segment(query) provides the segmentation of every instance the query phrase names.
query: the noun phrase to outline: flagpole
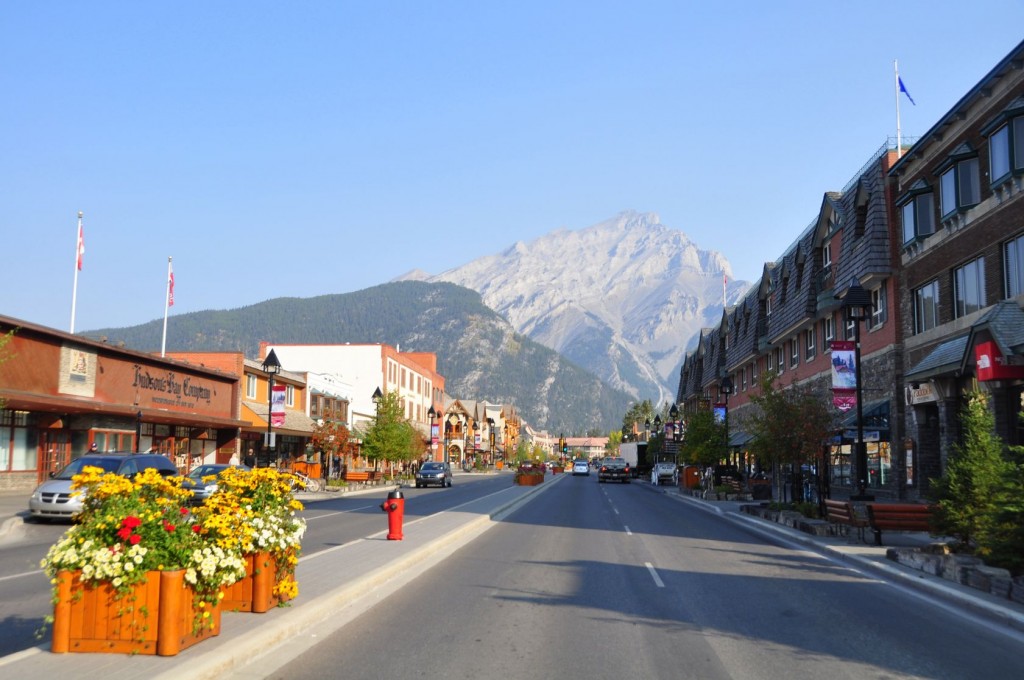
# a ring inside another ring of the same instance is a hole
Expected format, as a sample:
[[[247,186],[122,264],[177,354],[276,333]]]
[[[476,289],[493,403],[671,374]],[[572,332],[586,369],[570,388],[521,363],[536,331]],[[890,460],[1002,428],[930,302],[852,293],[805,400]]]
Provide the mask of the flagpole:
[[[171,290],[172,262],[172,257],[168,256],[168,270],[166,279],[165,304],[161,353],[161,357],[165,357],[166,346],[167,322]]]
[[[74,334],[76,310],[78,274],[81,266],[81,262],[83,242],[82,223],[83,213],[79,210],[78,215],[76,236],[75,259],[73,290],[69,333]]]
[[[896,117],[896,136],[897,156],[898,160],[902,155],[901,133],[900,114],[900,108],[899,104],[900,96],[900,85],[898,69],[898,61],[894,59],[894,71],[895,79],[894,83],[895,89]]]

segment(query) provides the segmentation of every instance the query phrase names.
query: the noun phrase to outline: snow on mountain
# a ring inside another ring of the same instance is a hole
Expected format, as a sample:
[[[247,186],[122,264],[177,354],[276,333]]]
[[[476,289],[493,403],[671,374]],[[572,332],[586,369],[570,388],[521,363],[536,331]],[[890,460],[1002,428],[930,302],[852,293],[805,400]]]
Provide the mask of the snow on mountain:
[[[731,302],[747,289],[747,284],[731,280],[731,266],[720,253],[700,249],[683,232],[663,225],[656,214],[630,211],[581,230],[558,230],[528,243],[517,242],[502,253],[483,257],[428,279],[451,282],[478,291],[487,305],[506,317],[517,331],[555,350],[581,366],[641,399],[650,398],[655,403],[674,402],[680,368],[685,351],[693,346],[698,330],[718,323],[723,307],[723,275],[727,276]]]

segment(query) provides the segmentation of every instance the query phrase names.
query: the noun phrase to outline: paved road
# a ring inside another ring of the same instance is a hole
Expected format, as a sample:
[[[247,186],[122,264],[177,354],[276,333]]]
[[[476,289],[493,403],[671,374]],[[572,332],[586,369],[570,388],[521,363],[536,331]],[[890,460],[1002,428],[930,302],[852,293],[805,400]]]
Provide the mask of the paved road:
[[[281,668],[269,673],[270,658],[261,663],[263,678],[328,678],[342,667],[346,678],[414,677],[435,678],[562,678],[568,680],[612,677],[789,680],[804,678],[1006,678],[1020,676],[1024,636],[968,619],[916,594],[814,553],[769,542],[735,523],[653,493],[639,484],[623,486],[598,485],[593,479],[569,478],[504,519],[498,526],[388,597],[372,613],[328,635]]]

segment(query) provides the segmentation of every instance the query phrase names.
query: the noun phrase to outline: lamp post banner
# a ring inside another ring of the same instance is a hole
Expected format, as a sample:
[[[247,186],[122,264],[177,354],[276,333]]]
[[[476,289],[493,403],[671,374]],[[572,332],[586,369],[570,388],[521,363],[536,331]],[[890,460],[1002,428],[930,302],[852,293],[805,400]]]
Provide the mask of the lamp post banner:
[[[437,423],[432,423],[430,427],[431,427],[431,445],[436,446],[439,440],[439,427]]]
[[[855,407],[857,401],[856,394],[856,390],[848,389],[833,389],[833,400],[834,406],[839,410],[844,413]]]
[[[832,367],[832,382],[834,390],[856,390],[856,370],[855,341],[833,341],[831,345]]]
[[[285,409],[286,389],[286,385],[274,385],[272,392],[271,421],[271,426],[281,428],[285,422]]]

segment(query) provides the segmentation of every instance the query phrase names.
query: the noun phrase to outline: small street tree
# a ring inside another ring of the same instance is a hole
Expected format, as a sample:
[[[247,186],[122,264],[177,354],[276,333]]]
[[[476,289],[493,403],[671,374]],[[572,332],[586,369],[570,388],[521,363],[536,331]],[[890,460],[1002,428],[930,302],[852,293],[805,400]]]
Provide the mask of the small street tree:
[[[686,435],[682,445],[682,455],[686,462],[704,467],[715,465],[723,459],[727,453],[725,425],[715,419],[714,413],[711,409],[705,408],[687,415]]]
[[[322,452],[324,456],[324,463],[330,466],[332,472],[338,472],[332,461],[338,459],[341,465],[348,465],[350,431],[337,417],[336,413],[329,411],[322,414],[323,416],[314,427],[311,440],[314,450]]]
[[[1002,455],[1003,443],[994,431],[994,418],[985,395],[975,392],[970,394],[961,414],[962,437],[960,442],[954,445],[942,477],[932,481],[931,493],[936,505],[934,527],[940,533],[954,537],[965,548],[985,557],[991,552],[991,547],[997,540],[997,517],[1004,506],[1020,499],[1009,498],[1010,483],[1019,473],[1013,464]]]
[[[609,433],[608,440],[605,446],[605,456],[619,456],[619,447],[623,440],[623,432],[620,430],[614,430]]]
[[[833,417],[826,399],[804,387],[792,385],[781,389],[777,384],[777,375],[773,372],[767,372],[761,376],[759,393],[750,400],[756,408],[747,422],[748,432],[754,437],[749,447],[759,459],[771,463],[777,488],[781,492],[783,488],[779,470],[781,466],[795,466],[796,477],[793,487],[795,500],[802,500],[802,486],[799,482],[800,469],[803,464],[816,461],[824,443],[833,430]],[[776,497],[783,498],[781,493]]]
[[[405,418],[398,391],[385,393],[377,403],[376,417],[367,428],[360,430],[363,452],[369,460],[373,460],[376,470],[382,460],[388,462],[393,472],[394,462],[415,461],[423,451],[423,443],[419,434]]]

